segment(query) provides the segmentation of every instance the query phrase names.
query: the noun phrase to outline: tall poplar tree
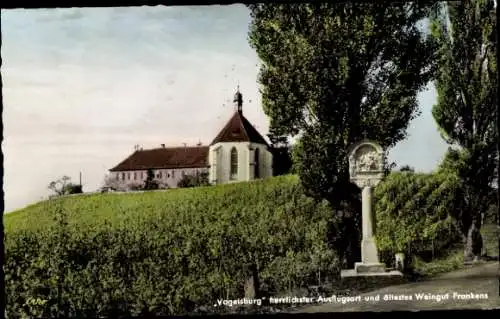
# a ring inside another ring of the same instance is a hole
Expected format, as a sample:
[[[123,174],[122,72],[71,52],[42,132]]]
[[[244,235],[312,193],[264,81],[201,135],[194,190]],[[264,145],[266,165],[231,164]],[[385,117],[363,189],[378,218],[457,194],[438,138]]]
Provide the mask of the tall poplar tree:
[[[278,135],[299,136],[299,142],[294,147],[294,169],[300,177],[301,182],[310,195],[326,199],[338,210],[354,210],[359,217],[360,203],[359,189],[349,181],[347,150],[352,144],[364,138],[376,140],[388,149],[405,138],[409,121],[418,115],[417,93],[427,84],[433,73],[432,65],[434,52],[430,38],[426,37],[417,23],[428,16],[431,6],[426,2],[406,2],[381,1],[362,3],[347,2],[341,3],[305,4],[261,4],[249,5],[252,19],[248,39],[262,62],[259,79],[265,113],[270,119],[270,126]],[[334,244],[341,251],[349,245],[348,241],[356,231],[352,221],[346,220],[345,225],[353,225],[340,234],[341,241]]]
[[[497,41],[495,5],[493,0],[464,0],[460,1],[447,2],[432,23],[432,34],[438,45],[438,66],[435,82],[439,98],[433,109],[433,115],[440,128],[442,136],[451,147],[444,163],[452,174],[457,174],[460,192],[456,194],[457,208],[453,212],[460,224],[464,238],[464,257],[466,261],[477,258],[481,254],[482,240],[480,233],[482,216],[496,197],[492,192],[492,184],[495,178],[498,161],[498,129],[497,114],[498,110]]]

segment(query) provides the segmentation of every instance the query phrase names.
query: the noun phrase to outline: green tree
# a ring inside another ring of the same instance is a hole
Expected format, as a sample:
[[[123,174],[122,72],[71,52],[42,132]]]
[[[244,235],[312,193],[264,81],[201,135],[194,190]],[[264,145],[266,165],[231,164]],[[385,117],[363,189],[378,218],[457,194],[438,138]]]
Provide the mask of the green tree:
[[[280,135],[276,133],[276,129],[271,128],[270,133],[266,136],[268,136],[271,142],[271,151],[273,155],[273,165],[272,163],[273,171],[273,176],[276,176],[288,174],[291,172],[293,162],[292,161],[292,156],[291,147],[289,143],[286,135]]]
[[[181,180],[178,181],[177,187],[181,188],[196,187],[203,186],[207,186],[209,185],[208,172],[196,172],[196,174],[190,175],[192,174],[187,174],[183,176]]]
[[[208,172],[202,171],[204,172],[197,172],[195,176],[196,178],[196,182],[197,186],[208,186],[210,185],[209,180],[209,176]]]
[[[399,168],[400,173],[401,172],[413,172],[411,173],[415,172],[415,169],[412,167],[408,165],[404,165]]]
[[[387,149],[404,139],[409,121],[418,115],[417,93],[427,84],[433,73],[433,43],[416,24],[430,13],[431,6],[415,2],[402,3],[386,2],[369,3],[279,4],[261,4],[249,5],[252,19],[249,34],[249,40],[262,62],[259,78],[265,114],[270,118],[270,126],[277,134],[301,137],[293,150],[294,167],[309,195],[326,199],[335,207],[343,210],[348,202],[359,216],[360,205],[359,189],[349,181],[347,150],[350,145],[364,138],[376,140]],[[350,228],[342,238],[346,238],[355,231]]]
[[[155,179],[155,175],[153,170],[152,169],[148,169],[147,171],[147,175],[146,180],[144,186],[144,190],[154,190],[159,188],[159,184],[158,183]]]
[[[433,116],[440,128],[442,137],[451,147],[443,164],[443,168],[451,174],[456,174],[460,184],[460,191],[457,195],[457,208],[453,213],[460,223],[464,238],[464,257],[466,261],[476,258],[481,254],[482,240],[480,233],[482,215],[487,210],[495,196],[491,196],[493,182],[498,161],[497,88],[498,90],[496,56],[496,18],[493,0],[465,0],[458,2],[449,2],[442,6],[438,16],[434,18],[431,30],[438,47],[438,67],[435,81],[439,99],[433,109]]]
[[[49,182],[48,188],[51,190],[58,196],[66,195],[71,194],[83,193],[82,186],[80,185],[71,183],[71,178],[67,176],[64,176],[59,179],[50,183]]]
[[[71,183],[69,183],[69,184],[65,186],[65,193],[68,194],[79,194],[83,193],[83,190],[82,185]]]

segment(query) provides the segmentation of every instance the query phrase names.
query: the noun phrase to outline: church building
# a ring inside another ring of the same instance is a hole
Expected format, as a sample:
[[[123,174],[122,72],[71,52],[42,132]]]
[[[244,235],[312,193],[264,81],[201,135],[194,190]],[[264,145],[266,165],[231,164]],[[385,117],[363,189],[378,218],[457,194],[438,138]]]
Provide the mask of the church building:
[[[204,146],[200,144],[196,146],[166,147],[163,143],[160,148],[148,149],[138,149],[123,161],[110,170],[110,177],[125,186],[142,185],[146,179],[148,169],[153,170],[156,181],[169,188],[177,187],[178,182],[186,175],[193,175],[204,172],[208,174],[210,184],[219,184],[246,181],[273,176],[272,164],[273,160],[269,145],[264,138],[242,114],[243,97],[238,88],[234,98],[235,112],[209,146]]]

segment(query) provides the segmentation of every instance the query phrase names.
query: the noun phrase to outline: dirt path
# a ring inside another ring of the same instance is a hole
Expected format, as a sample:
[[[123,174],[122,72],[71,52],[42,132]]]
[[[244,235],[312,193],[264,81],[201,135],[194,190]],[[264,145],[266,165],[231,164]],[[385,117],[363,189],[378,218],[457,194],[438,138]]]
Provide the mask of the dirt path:
[[[426,281],[389,287],[363,294],[359,297],[344,304],[340,302],[332,300],[302,308],[296,312],[339,312],[362,311],[402,311],[454,309],[470,309],[474,308],[485,309],[500,308],[499,285],[499,262],[494,262],[468,268],[438,276]],[[434,299],[441,294],[443,300],[417,300],[417,294],[434,295]],[[378,296],[379,300],[364,301],[366,296]],[[475,294],[474,299],[470,299],[471,294]]]

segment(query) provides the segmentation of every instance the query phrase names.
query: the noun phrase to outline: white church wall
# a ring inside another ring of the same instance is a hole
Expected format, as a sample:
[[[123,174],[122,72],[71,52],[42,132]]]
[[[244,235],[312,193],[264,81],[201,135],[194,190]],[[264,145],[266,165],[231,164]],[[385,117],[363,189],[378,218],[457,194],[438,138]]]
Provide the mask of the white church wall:
[[[272,154],[268,150],[267,146],[262,144],[253,143],[249,146],[254,149],[252,152],[251,150],[250,159],[253,163],[255,158],[254,156],[255,150],[259,149],[259,178],[266,178],[272,176]],[[255,178],[254,174],[255,170],[252,165],[251,179]]]
[[[266,155],[265,166],[263,169],[266,173],[266,177],[272,177],[273,175],[273,156],[271,152],[266,148],[266,152],[265,153]]]
[[[253,180],[255,176],[254,174],[255,170],[254,164],[254,152],[258,147],[260,154],[259,159],[260,178],[264,178],[272,176],[272,156],[265,145],[254,143],[242,142],[224,143],[218,143],[210,147],[209,154],[209,162],[211,166],[210,173],[210,181],[214,182],[215,179],[217,184]],[[238,155],[238,173],[235,179],[230,179],[231,164],[230,157],[231,151],[233,147],[236,148]]]
[[[218,152],[220,146],[210,146],[209,149],[208,158],[208,162],[210,166],[209,171],[209,182],[211,183],[215,183],[215,182],[219,177],[219,168],[218,168],[220,160],[220,152]]]
[[[224,160],[224,149],[220,147],[216,149],[215,154],[216,164],[215,175],[215,179],[216,183],[221,181],[223,179],[224,171],[224,166],[225,164],[223,160]]]
[[[252,180],[255,179],[255,162],[254,164],[255,158],[255,148],[254,144],[250,143],[249,146],[248,159],[249,163],[248,180]]]
[[[216,152],[217,156],[215,163],[216,167],[215,171],[217,176],[216,184],[227,183],[249,180],[249,148],[250,143],[246,142],[225,142],[223,143],[218,143],[210,147],[210,153]],[[235,179],[231,179],[230,172],[231,174],[231,166],[230,157],[233,147],[236,149],[238,157],[238,171]],[[212,154],[212,163],[214,157]],[[213,181],[212,177],[211,181]]]

